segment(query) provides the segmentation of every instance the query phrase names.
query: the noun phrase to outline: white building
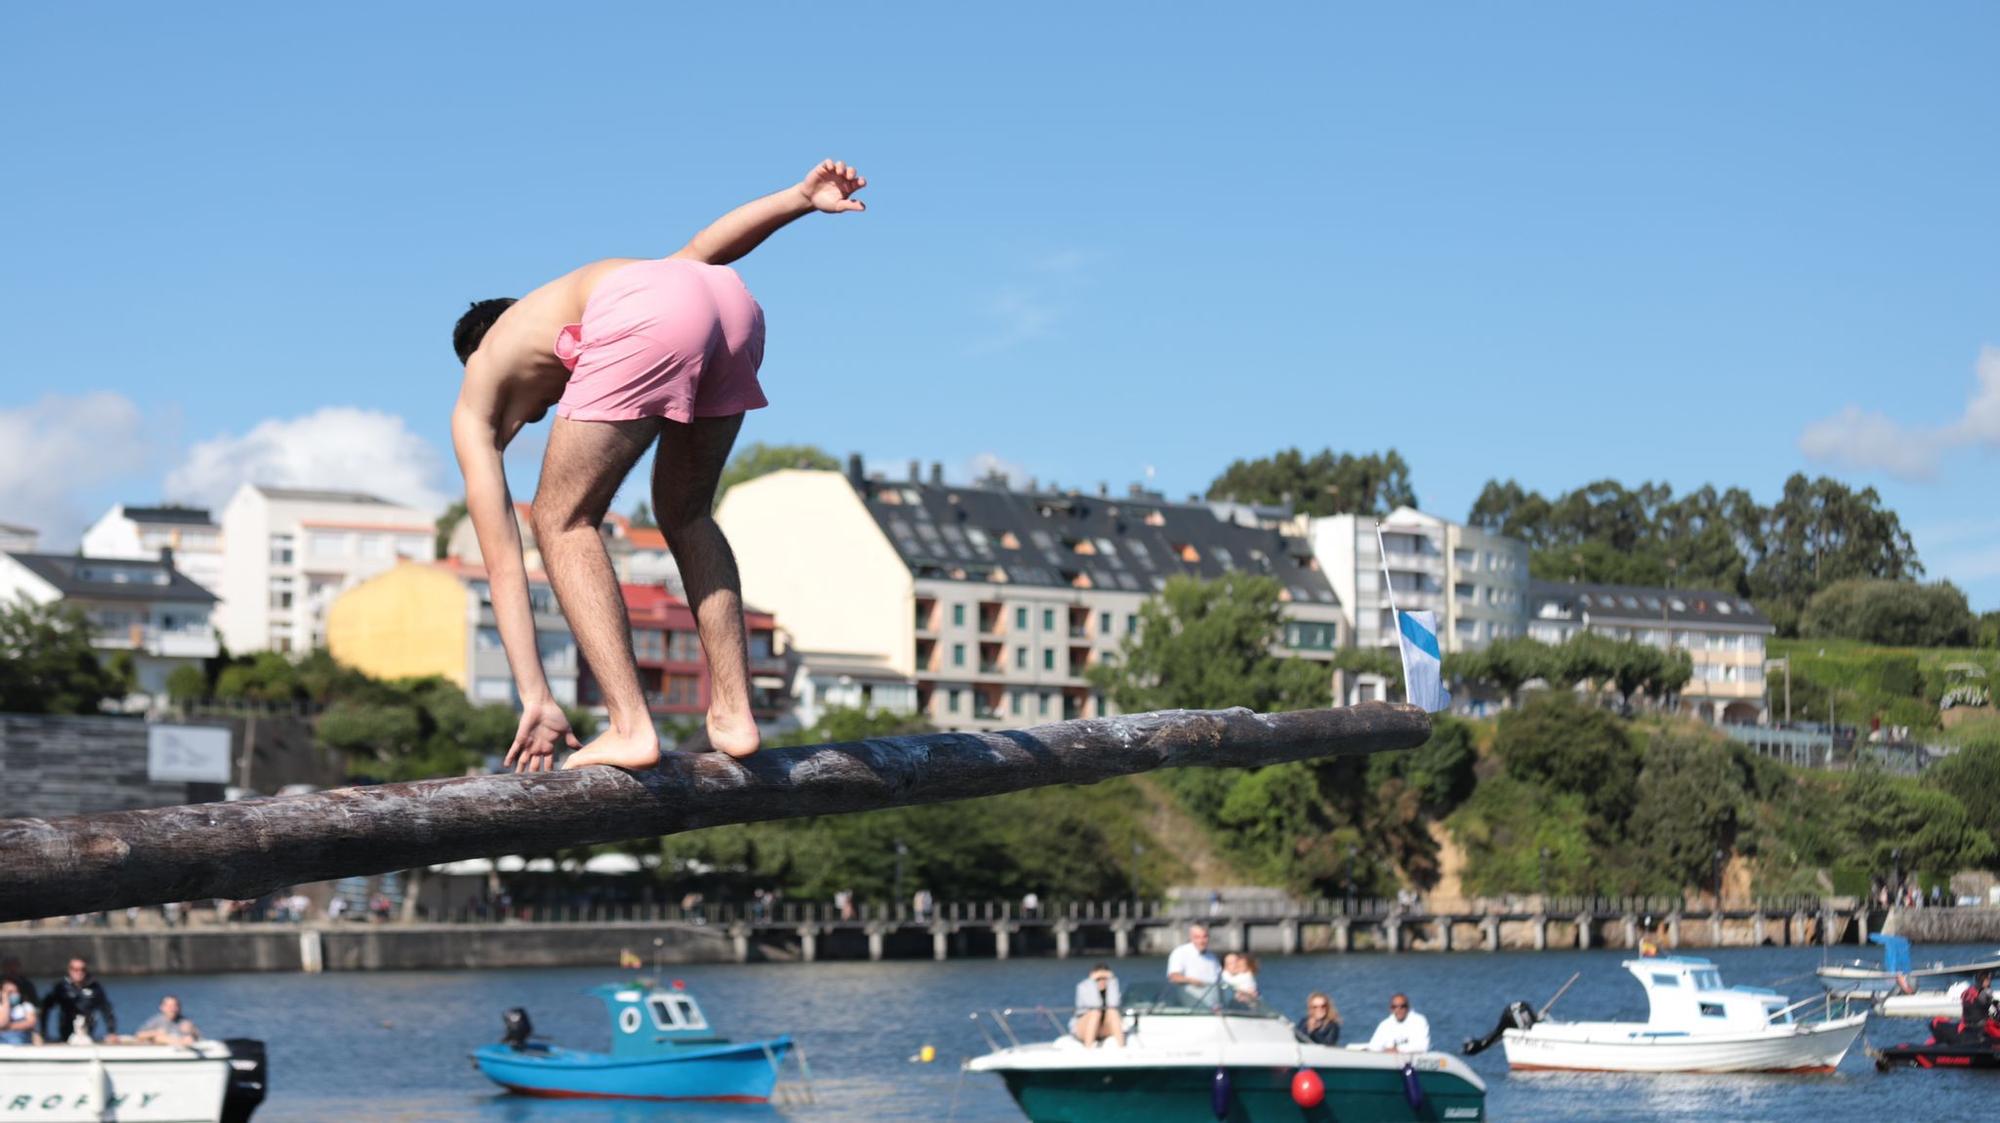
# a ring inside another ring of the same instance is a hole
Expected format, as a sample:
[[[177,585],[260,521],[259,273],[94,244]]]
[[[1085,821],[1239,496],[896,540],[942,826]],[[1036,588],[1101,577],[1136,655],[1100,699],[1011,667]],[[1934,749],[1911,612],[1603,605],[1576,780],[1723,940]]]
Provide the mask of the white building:
[[[173,566],[209,592],[220,595],[223,566],[222,533],[208,509],[169,504],[150,506],[115,505],[83,534],[80,546],[83,555],[102,558],[157,559],[164,548],[173,551]]]
[[[305,651],[325,644],[326,609],[341,590],[392,567],[401,559],[431,560],[435,547],[434,516],[363,493],[245,484],[224,508],[222,523],[224,543],[220,621],[224,641],[234,654],[260,650]]]
[[[39,532],[32,528],[4,523],[0,523],[0,552],[33,552],[38,548]]]
[[[1585,631],[1624,641],[1635,641],[1668,651],[1688,651],[1694,673],[1678,695],[1682,711],[1716,724],[1761,724],[1769,719],[1764,672],[1767,639],[1776,629],[1749,600],[1720,590],[1678,589],[1535,581],[1530,588],[1532,637],[1555,646]]]
[[[1311,530],[1313,549],[1343,606],[1348,606],[1350,630],[1356,647],[1394,647],[1397,642],[1390,597],[1383,589],[1384,557],[1396,608],[1436,611],[1442,645],[1447,652],[1476,650],[1497,639],[1522,636],[1526,632],[1529,551],[1525,543],[1404,507],[1379,520],[1371,516],[1343,515],[1314,519]]]
[[[196,666],[220,653],[210,614],[217,598],[160,557],[148,560],[26,553],[0,553],[0,601],[9,602],[24,598],[39,605],[59,601],[81,610],[91,625],[93,647],[106,654],[127,650],[133,656],[139,694],[164,696],[167,678],[177,666]]]

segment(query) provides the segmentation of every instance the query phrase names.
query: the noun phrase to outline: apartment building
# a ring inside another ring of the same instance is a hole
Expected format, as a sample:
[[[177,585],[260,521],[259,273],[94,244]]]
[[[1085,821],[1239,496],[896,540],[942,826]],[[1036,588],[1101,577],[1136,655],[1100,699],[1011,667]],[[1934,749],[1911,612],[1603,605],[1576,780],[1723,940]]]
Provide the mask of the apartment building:
[[[484,569],[455,558],[436,562],[405,560],[338,593],[326,612],[326,645],[337,660],[380,678],[440,676],[460,685],[472,702],[518,704],[518,694],[499,635]],[[539,652],[552,695],[564,705],[578,705],[580,662],[574,640],[548,583],[539,573],[530,573],[529,592]]]
[[[103,656],[126,651],[133,657],[138,695],[164,697],[167,677],[179,666],[197,666],[220,653],[210,616],[217,598],[174,567],[169,558],[136,559],[24,553],[0,553],[0,603],[23,598],[40,605],[60,601],[81,611],[90,623],[92,646]]]
[[[1287,627],[1281,642],[1287,653],[1329,662],[1343,639],[1341,606],[1306,541],[1262,527],[1226,521],[1202,504],[1174,504],[1147,493],[1124,498],[945,484],[936,468],[927,482],[913,469],[905,482],[864,476],[857,457],[845,473],[788,468],[736,486],[726,494],[716,515],[735,546],[746,599],[774,610],[799,648],[908,677],[917,711],[944,728],[987,729],[1112,712],[1085,674],[1139,630],[1141,605],[1175,575],[1215,578],[1232,571],[1275,576],[1283,586]]]
[[[172,504],[153,506],[119,504],[111,508],[84,532],[80,545],[81,552],[90,557],[146,559],[160,558],[162,550],[171,550],[175,567],[207,591],[221,596],[223,565],[222,531],[208,509]]]
[[[1693,676],[1681,693],[1682,710],[1718,724],[1752,724],[1766,721],[1768,706],[1764,669],[1766,641],[1775,628],[1747,599],[1715,590],[1674,589],[1534,581],[1530,586],[1530,637],[1555,645],[1586,631],[1616,639],[1638,641],[1666,650],[1687,650],[1693,665]]]
[[[622,583],[660,585],[677,595],[685,594],[678,570],[663,534],[657,527],[637,527],[625,516],[610,513],[600,529],[614,573]],[[483,565],[483,556],[470,517],[460,517],[447,539],[446,556],[461,558],[473,565]],[[514,511],[526,568],[531,571],[545,571],[530,516],[531,504],[516,501]]]
[[[1445,651],[1474,651],[1497,639],[1524,635],[1527,623],[1529,551],[1523,542],[1403,507],[1380,519],[1359,515],[1340,515],[1311,520],[1311,544],[1341,603],[1349,609],[1347,621],[1356,647],[1393,647],[1397,644],[1390,592],[1396,608],[1436,611]],[[1386,592],[1383,577],[1385,567],[1389,578]]]
[[[237,653],[265,650],[306,651],[325,644],[327,609],[342,591],[406,560],[431,560],[435,551],[433,516],[363,493],[245,484],[224,508],[220,624],[227,647]]]
[[[634,655],[647,705],[655,720],[701,718],[708,710],[712,682],[701,645],[693,611],[684,600],[656,584],[628,584],[621,587],[632,631]],[[769,613],[748,609],[744,613],[748,646],[752,715],[767,731],[789,711],[787,659],[781,649],[776,619]],[[604,701],[597,681],[586,661],[581,668],[578,703],[600,708]]]

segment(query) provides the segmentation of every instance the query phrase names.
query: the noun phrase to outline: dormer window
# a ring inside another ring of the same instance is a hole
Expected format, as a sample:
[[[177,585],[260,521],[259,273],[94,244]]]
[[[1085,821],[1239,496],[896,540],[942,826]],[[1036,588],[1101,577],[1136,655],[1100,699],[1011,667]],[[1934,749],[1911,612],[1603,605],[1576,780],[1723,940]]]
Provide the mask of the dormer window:
[[[1017,536],[1011,531],[1006,531],[1001,534],[999,541],[1001,548],[1013,550],[1021,550],[1021,544]]]
[[[1175,544],[1173,548],[1183,562],[1190,564],[1199,564],[1201,559],[1199,551],[1191,544]]]
[[[1166,521],[1163,512],[1156,509],[1148,512],[1144,519],[1146,525],[1154,527],[1163,527]]]

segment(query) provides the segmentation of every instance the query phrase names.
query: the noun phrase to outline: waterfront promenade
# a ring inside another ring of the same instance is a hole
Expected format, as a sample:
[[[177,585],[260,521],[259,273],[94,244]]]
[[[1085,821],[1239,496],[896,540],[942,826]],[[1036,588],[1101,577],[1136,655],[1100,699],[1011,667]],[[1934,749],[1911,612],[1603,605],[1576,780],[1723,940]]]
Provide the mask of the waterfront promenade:
[[[904,908],[872,905],[843,916],[829,905],[786,903],[764,908],[720,904],[690,911],[664,905],[526,908],[501,920],[468,914],[414,923],[386,921],[185,923],[168,928],[152,916],[0,927],[0,956],[18,955],[33,973],[50,973],[72,954],[87,954],[105,975],[231,971],[345,971],[579,966],[615,962],[623,951],[674,963],[1044,957],[1118,958],[1166,953],[1195,920],[1210,925],[1214,948],[1274,955],[1305,953],[1415,953],[1637,948],[1643,940],[1663,949],[1858,944],[1884,920],[1848,898],[1710,902],[1669,898],[1545,898],[1529,896],[1406,905],[1390,900],[1258,900],[1218,908],[1180,903],[1113,901],[1057,902],[1031,913],[1005,902],[945,902],[921,917]],[[1952,936],[1963,940],[2000,927],[2000,909],[1952,909]]]

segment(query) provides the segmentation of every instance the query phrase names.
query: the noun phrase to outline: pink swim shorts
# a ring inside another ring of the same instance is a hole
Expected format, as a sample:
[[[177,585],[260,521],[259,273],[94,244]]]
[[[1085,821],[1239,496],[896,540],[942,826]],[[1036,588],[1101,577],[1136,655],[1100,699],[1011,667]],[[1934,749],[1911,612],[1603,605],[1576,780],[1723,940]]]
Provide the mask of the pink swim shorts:
[[[682,259],[639,261],[614,270],[600,278],[583,311],[581,323],[563,327],[554,343],[555,354],[572,373],[556,410],[561,417],[585,422],[661,417],[684,423],[700,417],[731,416],[768,405],[758,380],[765,339],[763,312],[733,269]]]

